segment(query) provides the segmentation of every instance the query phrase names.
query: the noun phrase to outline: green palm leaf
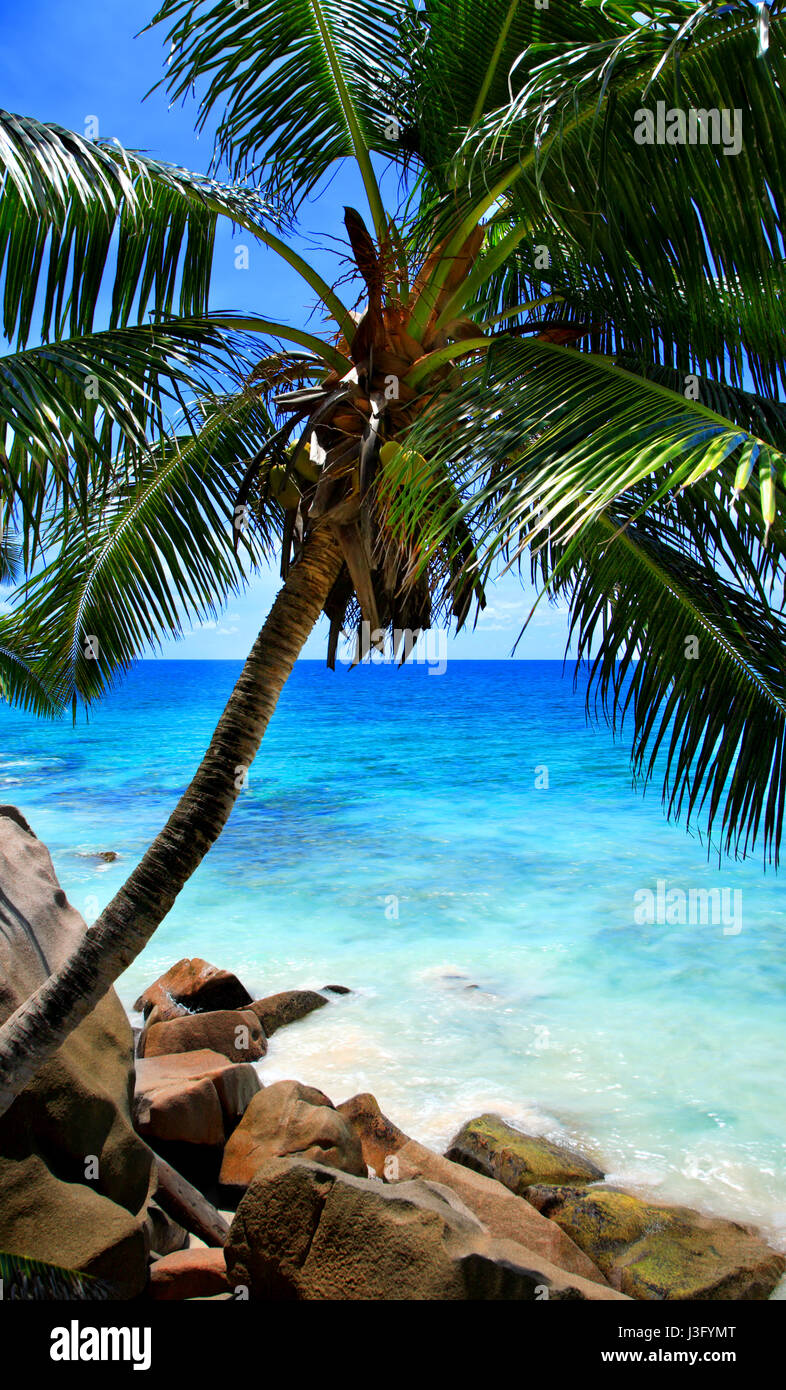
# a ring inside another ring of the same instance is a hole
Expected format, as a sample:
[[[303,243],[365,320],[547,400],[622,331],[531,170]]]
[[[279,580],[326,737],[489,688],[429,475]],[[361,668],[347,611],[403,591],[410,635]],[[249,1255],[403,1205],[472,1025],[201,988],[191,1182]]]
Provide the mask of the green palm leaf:
[[[782,520],[772,527],[775,501],[782,519],[783,413],[777,404],[720,384],[713,401],[728,406],[728,418],[658,382],[634,375],[607,361],[541,342],[507,341],[496,346],[486,362],[467,369],[408,437],[426,462],[412,479],[412,453],[391,461],[386,481],[405,532],[414,537],[424,488],[433,490],[422,562],[444,544],[457,507],[438,507],[435,478],[447,468],[462,499],[462,512],[475,538],[470,569],[485,579],[500,558],[517,564],[529,548],[537,578],[552,596],[567,597],[579,658],[590,661],[590,685],[611,717],[632,713],[634,769],[646,780],[662,774],[667,812],[697,820],[710,835],[719,822],[725,850],[745,850],[758,841],[777,861],[786,791],[786,665],[783,657],[786,623],[765,590],[786,574]],[[764,459],[774,498],[747,485],[736,502],[734,489],[755,450]],[[693,661],[687,645],[695,640],[700,658]]]
[[[207,8],[185,0],[164,0],[152,23],[169,25],[170,59],[165,85],[174,100],[189,95],[196,83],[201,87],[198,127],[203,127],[211,113],[218,109],[217,155],[238,175],[262,176],[269,191],[297,199],[307,194],[335,160],[354,155],[363,172],[379,235],[386,227],[370,162],[370,151],[393,152],[390,131],[404,58],[398,27],[406,9],[401,0],[369,0],[361,5],[345,0],[259,0],[247,6],[224,0]]]
[[[575,5],[539,6],[514,0],[486,0],[482,5],[466,0],[426,0],[414,12],[407,38],[409,61],[404,103],[408,144],[417,151],[437,190],[450,187],[449,165],[469,133],[486,115],[504,108],[510,99],[510,72],[530,46],[546,41],[570,44],[593,38],[602,19],[592,8]]]
[[[676,2],[660,7],[646,19],[633,3],[597,9],[569,0],[546,14],[582,8],[595,14],[596,42],[565,45],[556,37],[523,53],[513,78],[514,98],[470,134],[453,175],[463,195],[467,223],[503,203],[511,226],[496,252],[500,266],[521,245],[531,259],[545,217],[552,227],[546,245],[562,240],[575,248],[583,261],[589,306],[602,317],[611,299],[626,319],[650,324],[654,298],[661,311],[654,324],[666,352],[674,345],[702,371],[718,363],[717,294],[726,300],[725,323],[748,323],[747,364],[759,385],[774,389],[784,378],[782,342],[783,238],[786,186],[775,152],[786,140],[785,59],[780,34],[782,5],[771,7],[772,41],[765,57],[758,57],[757,14],[751,9]],[[734,129],[742,134],[739,151],[727,155],[720,126],[719,141],[690,144],[637,143],[635,134],[644,132],[638,113],[646,108],[656,114],[659,101],[682,112],[739,112]],[[736,383],[743,385],[741,356],[735,354]]]
[[[3,1301],[54,1301],[67,1300],[90,1301],[105,1301],[112,1298],[112,1291],[106,1283],[94,1277],[81,1272],[19,1255],[0,1252],[0,1281]]]
[[[767,441],[781,451],[786,451],[786,404],[767,396],[731,385],[726,380],[699,377],[696,384],[697,399],[714,412],[742,426],[753,434]],[[665,386],[676,394],[682,394],[685,386],[685,374],[670,366],[645,362],[621,354],[615,359],[620,367]]]
[[[739,276],[732,290],[720,277],[698,296],[686,286],[672,286],[666,295],[658,291],[648,276],[648,268],[629,259],[625,267],[629,283],[622,288],[605,270],[605,262],[592,266],[584,252],[548,225],[542,214],[523,244],[517,244],[500,263],[497,256],[518,223],[509,216],[497,219],[487,228],[487,248],[467,286],[472,292],[468,308],[475,318],[510,309],[508,328],[532,320],[581,325],[587,330],[580,348],[655,365],[677,361],[687,373],[730,380],[740,388],[751,374],[760,392],[768,392],[783,368],[782,316],[764,310],[764,282],[761,274],[743,281]],[[786,266],[782,263],[771,266],[766,274],[781,303],[786,289]],[[529,302],[536,309],[524,317],[512,311]]]
[[[2,331],[9,340],[23,347],[34,332],[42,341],[91,333],[101,292],[110,294],[109,328],[142,321],[149,312],[160,318],[199,315],[207,310],[216,223],[223,215],[258,235],[273,218],[272,210],[253,190],[225,185],[106,142],[93,142],[62,128],[0,111],[0,272],[3,276]]]
[[[236,378],[244,363],[244,342],[238,330],[256,321],[205,316],[108,330],[0,357],[0,451],[3,461],[0,524],[16,518],[23,541],[25,565],[31,564],[48,508],[60,498],[63,505],[75,504],[84,514],[91,498],[100,497],[120,470],[129,470],[135,457],[148,448],[148,432],[166,435],[173,410],[179,409],[184,395],[203,392],[208,382],[224,376]]]
[[[463,369],[450,392],[437,400],[410,433],[409,443],[430,461],[429,468],[449,467],[464,501],[464,513],[478,528],[477,543],[489,566],[498,550],[515,538],[519,548],[535,545],[545,536],[566,541],[608,508],[613,499],[657,473],[661,492],[690,484],[721,467],[734,469],[748,446],[755,446],[782,474],[786,460],[781,452],[743,426],[654,381],[626,371],[613,362],[546,342],[507,339],[494,346],[483,362]],[[409,486],[407,456],[391,468],[390,484],[399,495],[393,512],[406,529],[416,523],[422,488]],[[435,540],[450,518],[445,510],[431,523]],[[782,484],[776,480],[772,493],[782,517],[784,498]]]
[[[10,533],[0,534],[0,586],[11,582],[18,578],[20,572],[22,560],[22,551],[20,546]]]
[[[22,636],[12,618],[2,615],[0,619],[0,700],[20,707],[42,718],[54,719],[62,710],[56,694],[48,686],[40,669],[43,653],[40,647],[34,648],[29,639]]]
[[[185,623],[214,618],[247,579],[243,555],[255,566],[271,551],[281,511],[271,504],[239,519],[234,506],[250,459],[271,431],[271,421],[256,391],[229,398],[207,397],[189,414],[187,431],[163,439],[138,459],[133,477],[123,481],[83,518],[69,515],[49,527],[44,540],[53,558],[12,596],[12,613],[4,628],[9,637],[40,652],[34,669],[61,706],[80,698],[87,702],[104,694],[143,651],[183,632]]]
[[[675,533],[649,516],[627,521],[625,512],[615,510],[583,538],[572,563],[560,569],[551,593],[568,597],[577,662],[589,663],[588,701],[595,695],[616,725],[630,712],[633,723],[633,768],[646,782],[656,776],[662,780],[664,804],[670,816],[694,819],[709,837],[719,824],[723,850],[744,853],[759,841],[766,856],[778,862],[786,792],[786,625],[783,614],[688,554]]]

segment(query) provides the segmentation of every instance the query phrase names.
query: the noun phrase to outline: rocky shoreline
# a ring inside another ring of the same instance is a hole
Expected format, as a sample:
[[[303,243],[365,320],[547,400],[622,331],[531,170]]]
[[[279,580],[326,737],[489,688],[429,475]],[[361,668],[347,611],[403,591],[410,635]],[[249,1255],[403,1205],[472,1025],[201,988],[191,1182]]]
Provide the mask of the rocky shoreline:
[[[322,1092],[293,1080],[263,1085],[254,1063],[263,1056],[271,1033],[328,1004],[327,994],[296,990],[253,1001],[235,977],[200,960],[183,960],[153,984],[135,1004],[147,1017],[138,1041],[135,1117],[139,1134],[202,1188],[232,1221],[222,1252],[162,1254],[151,1266],[149,1297],[339,1298],[765,1299],[774,1291],[786,1264],[751,1228],[682,1208],[656,1205],[604,1183],[604,1173],[590,1159],[568,1148],[520,1132],[498,1117],[484,1114],[466,1123],[442,1156],[411,1139],[383,1114],[374,1096],[363,1094],[336,1105]],[[221,1293],[212,1292],[219,1269],[226,1282]],[[232,1007],[214,1010],[202,1006],[218,1001]]]
[[[645,1200],[608,1183],[596,1163],[573,1149],[522,1133],[494,1114],[471,1117],[441,1155],[402,1132],[368,1093],[335,1103],[319,1089],[290,1080],[264,1084],[264,1057],[272,1034],[329,1005],[340,1008],[342,984],[254,999],[236,976],[201,959],[178,961],[135,1001],[145,1023],[136,1033],[112,990],[0,1119],[0,1249],[7,1297],[117,1298],[147,1301],[218,1300],[763,1300],[771,1296],[786,1268],[786,1259],[749,1226]],[[41,982],[44,960],[55,969],[85,928],[58,885],[49,855],[18,813],[0,807],[0,887],[11,910],[0,938],[0,1022]]]

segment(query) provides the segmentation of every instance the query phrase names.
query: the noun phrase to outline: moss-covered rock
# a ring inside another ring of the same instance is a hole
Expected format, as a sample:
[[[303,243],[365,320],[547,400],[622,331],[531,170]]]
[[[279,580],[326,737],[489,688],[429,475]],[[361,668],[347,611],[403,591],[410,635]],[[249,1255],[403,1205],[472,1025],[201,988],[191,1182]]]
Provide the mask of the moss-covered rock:
[[[689,1208],[654,1204],[612,1187],[558,1187],[542,1185],[528,1188],[527,1198],[545,1215],[554,1220],[601,1269],[613,1287],[639,1300],[759,1300],[768,1298],[786,1268],[786,1258],[770,1248],[753,1227],[705,1216]]]
[[[351,1098],[337,1108],[357,1134],[362,1145],[363,1157],[372,1174],[394,1183],[419,1179],[440,1184],[454,1192],[482,1223],[492,1237],[515,1242],[537,1256],[568,1272],[605,1284],[605,1278],[587,1255],[576,1246],[555,1223],[546,1219],[526,1200],[516,1196],[500,1183],[428,1149],[399,1130],[381,1111],[376,1099],[367,1092]]]
[[[495,1115],[485,1114],[466,1123],[452,1141],[446,1153],[447,1158],[501,1182],[517,1195],[523,1195],[532,1184],[580,1184],[601,1181],[605,1175],[593,1162],[580,1154],[543,1138],[522,1134]]]

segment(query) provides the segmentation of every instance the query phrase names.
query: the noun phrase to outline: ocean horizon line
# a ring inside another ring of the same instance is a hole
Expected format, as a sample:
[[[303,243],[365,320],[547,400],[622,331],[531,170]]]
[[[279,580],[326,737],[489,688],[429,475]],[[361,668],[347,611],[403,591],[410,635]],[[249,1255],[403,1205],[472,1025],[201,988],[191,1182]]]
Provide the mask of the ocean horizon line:
[[[514,657],[502,658],[464,658],[448,657],[449,665],[500,665],[521,664],[562,666],[575,664],[575,659]],[[152,657],[138,657],[133,664],[161,664],[165,663],[180,664],[237,664],[245,661],[245,657]],[[295,665],[314,665],[327,666],[325,658],[313,657],[299,657]],[[386,666],[397,667],[400,663],[388,661],[366,660],[359,664],[365,666],[382,667]],[[338,665],[348,670],[359,669],[341,661]],[[403,664],[408,667],[414,663],[407,662]],[[414,665],[423,664],[415,661]]]

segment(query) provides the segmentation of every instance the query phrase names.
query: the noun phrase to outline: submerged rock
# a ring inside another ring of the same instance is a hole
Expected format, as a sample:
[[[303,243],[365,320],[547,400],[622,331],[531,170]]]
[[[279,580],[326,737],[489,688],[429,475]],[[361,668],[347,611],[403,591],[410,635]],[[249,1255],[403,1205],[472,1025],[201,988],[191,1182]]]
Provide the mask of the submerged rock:
[[[327,1005],[328,1001],[321,994],[308,990],[294,990],[279,993],[250,1003],[249,1008],[258,1016],[267,1039],[281,1027],[299,1020],[316,1010]]]
[[[521,1133],[495,1115],[485,1114],[464,1125],[448,1147],[446,1157],[497,1180],[519,1196],[532,1184],[577,1184],[598,1182],[605,1174],[590,1160],[578,1153],[546,1139]]]
[[[206,1049],[222,1054],[233,1062],[254,1062],[264,1056],[267,1050],[267,1041],[257,1015],[250,1010],[221,1010],[185,1016],[147,1026],[139,1040],[138,1056],[147,1058]]]
[[[226,1249],[227,1268],[231,1284],[247,1286],[251,1300],[422,1300],[437,1301],[509,1299],[530,1302],[548,1295],[549,1299],[620,1299],[612,1289],[565,1273],[514,1242],[490,1238],[479,1221],[448,1188],[421,1180],[388,1185],[304,1160],[283,1159],[271,1161],[253,1182],[239,1205]]]
[[[322,1092],[294,1081],[283,1081],[268,1086],[252,1100],[242,1120],[232,1134],[226,1146],[220,1174],[221,1184],[228,1187],[246,1187],[253,1181],[259,1171],[270,1159],[296,1155],[313,1159],[346,1172],[366,1176],[366,1169],[360,1141],[346,1121]]]
[[[178,1005],[189,1012],[203,1012],[242,1008],[252,1003],[252,997],[234,974],[214,966],[199,958],[183,958],[161,976],[137,999],[134,1008],[148,1016],[154,1006]]]
[[[542,1213],[554,1221],[598,1264],[614,1287],[639,1300],[767,1300],[786,1268],[786,1257],[772,1250],[753,1227],[705,1216],[689,1208],[650,1203],[613,1187],[580,1188],[574,1187],[531,1187],[526,1194]]]
[[[431,968],[424,971],[421,977],[424,981],[443,989],[458,993],[476,991],[490,998],[495,998],[494,993],[473,980],[467,972],[457,966],[444,968]]]
[[[26,1087],[0,1120],[0,1251],[93,1275],[106,1282],[115,1297],[133,1297],[141,1291],[146,1279],[147,1251],[146,1217],[154,1183],[154,1155],[133,1129],[130,1101],[133,1087],[132,1036],[129,1021],[114,990],[110,990]],[[2,807],[0,819],[0,1024],[63,963],[80,941],[87,927],[58,884],[49,854],[16,808]]]
[[[596,1264],[554,1223],[545,1218],[531,1205],[498,1182],[442,1156],[411,1139],[384,1116],[372,1094],[355,1096],[337,1108],[351,1125],[362,1142],[364,1160],[372,1171],[389,1181],[408,1180],[420,1177],[449,1187],[479,1219],[492,1236],[513,1240],[564,1270],[603,1284],[607,1281]]]

